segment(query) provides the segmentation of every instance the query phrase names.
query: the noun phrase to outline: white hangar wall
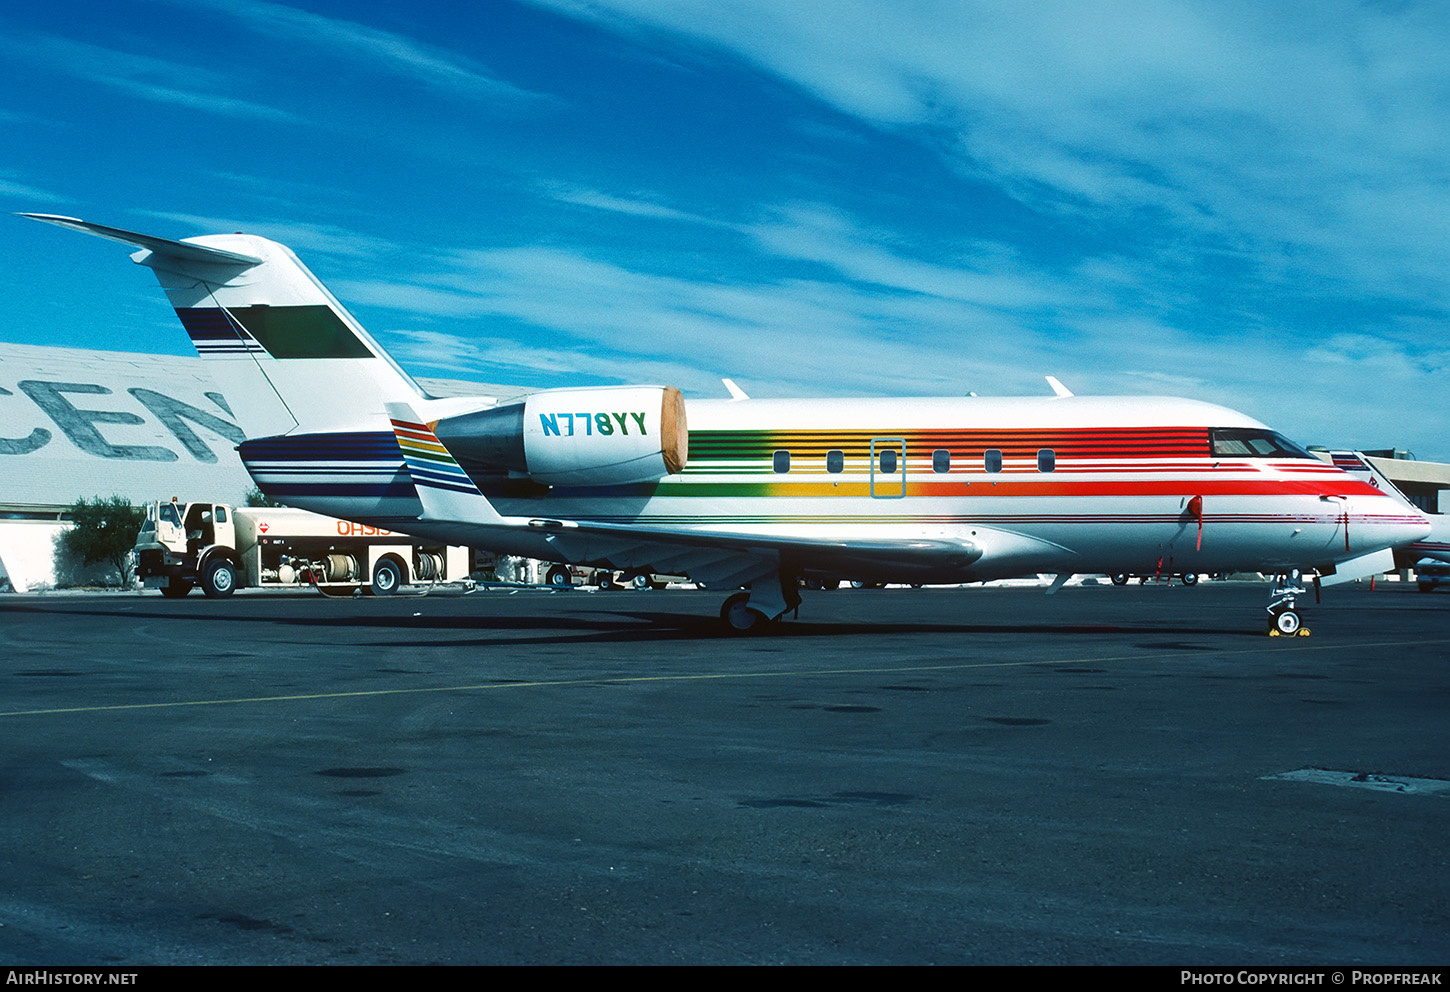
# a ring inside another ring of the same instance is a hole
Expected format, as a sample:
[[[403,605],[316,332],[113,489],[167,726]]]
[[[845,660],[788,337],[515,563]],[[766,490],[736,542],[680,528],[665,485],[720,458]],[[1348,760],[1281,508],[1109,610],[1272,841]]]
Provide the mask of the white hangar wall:
[[[200,358],[8,344],[0,344],[0,571],[17,591],[54,583],[51,553],[55,536],[67,526],[59,517],[76,500],[121,495],[137,505],[164,498],[242,503],[253,484],[234,449],[243,439],[225,396],[226,384],[213,381]],[[446,380],[422,380],[423,387],[438,396],[485,393],[489,387]]]
[[[160,498],[211,499],[241,502],[252,484],[234,448],[243,439],[220,387],[205,373],[199,358],[0,344],[0,565],[17,591],[54,582],[50,552],[56,535],[66,527],[59,515],[78,499],[120,495],[137,504]]]

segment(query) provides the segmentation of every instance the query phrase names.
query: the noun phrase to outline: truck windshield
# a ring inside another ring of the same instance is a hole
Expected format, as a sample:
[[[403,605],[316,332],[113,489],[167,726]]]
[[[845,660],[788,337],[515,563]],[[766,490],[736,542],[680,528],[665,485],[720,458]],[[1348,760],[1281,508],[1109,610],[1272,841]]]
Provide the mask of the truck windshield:
[[[1314,458],[1309,452],[1280,434],[1269,430],[1236,428],[1232,429],[1212,429],[1211,434],[1212,455],[1216,456],[1277,458]]]
[[[161,521],[170,523],[178,527],[181,527],[181,519],[176,505],[172,503],[167,503],[160,506],[159,517]]]

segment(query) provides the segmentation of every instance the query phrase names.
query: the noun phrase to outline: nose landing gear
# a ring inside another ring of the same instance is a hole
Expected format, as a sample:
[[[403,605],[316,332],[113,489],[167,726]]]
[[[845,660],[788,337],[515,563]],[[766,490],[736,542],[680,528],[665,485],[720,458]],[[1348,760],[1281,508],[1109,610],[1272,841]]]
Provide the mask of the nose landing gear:
[[[1270,592],[1270,602],[1267,608],[1270,618],[1267,632],[1269,636],[1310,636],[1310,630],[1302,625],[1302,619],[1297,609],[1296,598],[1307,591],[1300,585],[1301,573],[1295,571],[1285,575],[1277,576],[1276,581]]]

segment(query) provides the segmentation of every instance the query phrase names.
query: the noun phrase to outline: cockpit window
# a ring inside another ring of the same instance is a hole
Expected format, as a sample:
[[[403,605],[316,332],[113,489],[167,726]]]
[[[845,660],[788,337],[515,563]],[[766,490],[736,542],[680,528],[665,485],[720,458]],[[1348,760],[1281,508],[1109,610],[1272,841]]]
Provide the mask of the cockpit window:
[[[1211,447],[1213,456],[1272,458],[1314,458],[1308,451],[1279,433],[1262,429],[1227,428],[1211,430]]]

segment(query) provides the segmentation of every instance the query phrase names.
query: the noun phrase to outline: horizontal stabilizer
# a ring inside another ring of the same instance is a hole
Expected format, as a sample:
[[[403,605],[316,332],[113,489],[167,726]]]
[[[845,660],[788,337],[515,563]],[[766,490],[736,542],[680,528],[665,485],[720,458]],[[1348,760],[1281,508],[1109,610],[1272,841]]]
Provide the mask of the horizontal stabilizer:
[[[424,511],[424,519],[483,524],[500,524],[502,519],[448,450],[435,435],[431,426],[422,422],[408,403],[389,402],[384,405]]]
[[[190,261],[249,266],[261,264],[262,259],[244,254],[213,248],[187,242],[161,238],[83,221],[65,216],[21,212],[21,216],[149,250],[159,255]]]

